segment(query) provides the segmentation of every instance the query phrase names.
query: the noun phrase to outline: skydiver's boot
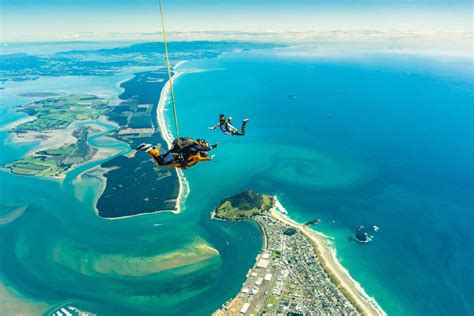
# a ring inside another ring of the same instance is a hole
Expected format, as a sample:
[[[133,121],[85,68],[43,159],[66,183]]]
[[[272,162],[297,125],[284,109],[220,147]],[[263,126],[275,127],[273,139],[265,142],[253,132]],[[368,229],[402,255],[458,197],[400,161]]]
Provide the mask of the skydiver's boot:
[[[241,131],[242,135],[245,135],[245,131],[247,123],[249,119],[247,118],[242,121]]]
[[[140,150],[141,151],[148,152],[146,151],[153,147],[151,144],[143,143],[136,147],[136,150]]]
[[[158,158],[160,155],[160,151],[156,147],[151,145],[151,144],[142,143],[135,149],[138,150],[149,153],[153,158]]]

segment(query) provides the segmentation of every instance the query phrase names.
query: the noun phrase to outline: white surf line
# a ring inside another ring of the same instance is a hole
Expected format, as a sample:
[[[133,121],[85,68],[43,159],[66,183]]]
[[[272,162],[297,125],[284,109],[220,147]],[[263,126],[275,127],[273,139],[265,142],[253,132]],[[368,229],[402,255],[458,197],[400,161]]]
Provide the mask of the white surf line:
[[[328,254],[331,258],[334,264],[332,266],[328,258],[324,258],[325,254],[320,251],[320,254],[326,262],[320,264],[327,270],[331,270],[336,276],[340,283],[346,285],[346,289],[353,294],[358,294],[361,299],[369,304],[378,315],[386,316],[387,314],[373,297],[369,296],[361,284],[352,277],[349,272],[340,262],[337,258],[336,248],[333,243],[334,239],[331,237],[297,222],[290,217],[287,210],[281,203],[276,196],[274,196],[275,200],[273,209],[274,213],[279,219],[288,224],[300,229],[306,236],[314,241],[324,251],[323,247],[328,250]],[[348,284],[338,276],[337,270],[342,273],[340,274],[348,279]]]
[[[166,143],[169,150],[171,148],[174,137],[171,131],[171,124],[168,128],[167,126],[164,114],[168,99],[169,99],[170,81],[168,80],[162,89],[157,108],[157,119],[161,134]],[[176,210],[171,211],[177,215],[180,211],[185,199],[189,194],[190,190],[189,185],[182,170],[177,168],[176,169],[179,182],[179,193],[177,199],[176,206]],[[173,68],[175,74],[171,77],[174,82],[182,73],[177,71]]]

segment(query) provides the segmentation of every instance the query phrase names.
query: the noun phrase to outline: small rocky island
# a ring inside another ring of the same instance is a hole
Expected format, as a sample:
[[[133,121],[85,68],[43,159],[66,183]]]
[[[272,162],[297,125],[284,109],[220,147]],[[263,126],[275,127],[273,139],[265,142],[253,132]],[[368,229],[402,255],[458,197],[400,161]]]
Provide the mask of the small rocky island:
[[[364,226],[361,225],[357,230],[355,234],[355,240],[360,243],[367,243],[371,241],[371,239],[368,234]]]
[[[312,220],[305,223],[305,226],[309,226],[316,225],[321,223],[321,220],[319,219],[314,219],[316,220]]]

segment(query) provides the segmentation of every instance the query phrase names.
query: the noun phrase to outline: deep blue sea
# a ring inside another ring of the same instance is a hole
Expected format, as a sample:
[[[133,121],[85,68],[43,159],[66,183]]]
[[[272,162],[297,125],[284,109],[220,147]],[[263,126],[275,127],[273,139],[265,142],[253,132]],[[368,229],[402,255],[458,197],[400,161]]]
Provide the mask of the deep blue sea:
[[[191,191],[180,214],[152,214],[113,221],[98,218],[92,206],[101,190],[97,178],[80,176],[91,164],[71,172],[64,182],[0,173],[0,204],[25,204],[29,207],[17,220],[0,226],[0,299],[7,305],[28,314],[38,314],[65,302],[71,302],[86,310],[106,315],[134,314],[207,315],[237,293],[261,246],[261,235],[254,224],[211,221],[208,216],[219,201],[246,188],[277,195],[291,217],[301,222],[318,218],[323,222],[313,228],[333,238],[338,258],[354,278],[391,315],[472,315],[474,311],[473,186],[473,66],[469,60],[386,54],[335,56],[284,49],[229,53],[218,58],[188,62],[177,68],[182,74],[174,81],[181,136],[203,137],[212,142],[220,141],[214,161],[200,164],[186,171]],[[120,92],[117,83],[132,77],[130,72],[110,77],[75,77],[41,78],[33,82],[6,83],[2,95],[0,125],[4,125],[20,117],[13,107],[32,100],[17,95],[24,92],[90,93],[115,98]],[[206,129],[215,123],[220,113],[233,116],[235,126],[246,116],[249,120],[246,137],[232,137]],[[0,163],[12,161],[33,148],[35,144],[11,144],[6,131],[0,131]],[[130,151],[125,145],[98,135],[89,141],[97,147],[116,147],[122,154]],[[360,225],[367,227],[374,240],[370,244],[359,244],[349,240]],[[187,266],[181,258],[203,252],[208,256]],[[160,269],[171,261],[177,266],[153,274],[154,268]],[[94,122],[109,130],[114,127],[103,122]],[[210,255],[207,247],[217,250],[219,255]],[[168,122],[172,122],[170,108],[166,112]],[[372,231],[373,224],[381,229]]]
[[[293,218],[302,222],[320,217],[322,223],[314,228],[334,237],[338,258],[351,274],[382,307],[388,314],[423,315],[431,314],[468,315],[474,312],[473,247],[473,94],[472,65],[470,61],[450,60],[412,56],[372,55],[344,57],[318,56],[293,57],[291,49],[230,55],[212,60],[187,63],[180,68],[186,73],[177,79],[175,90],[182,135],[208,138],[210,142],[221,141],[222,145],[215,151],[217,160],[186,171],[191,187],[190,205],[206,196],[224,196],[248,188],[277,195]],[[243,138],[226,136],[205,129],[217,120],[219,113],[233,116],[235,125],[239,126],[244,116],[250,118],[247,135]],[[371,243],[362,245],[348,240],[360,224],[366,226],[374,239]],[[380,228],[378,232],[370,231],[373,224]]]

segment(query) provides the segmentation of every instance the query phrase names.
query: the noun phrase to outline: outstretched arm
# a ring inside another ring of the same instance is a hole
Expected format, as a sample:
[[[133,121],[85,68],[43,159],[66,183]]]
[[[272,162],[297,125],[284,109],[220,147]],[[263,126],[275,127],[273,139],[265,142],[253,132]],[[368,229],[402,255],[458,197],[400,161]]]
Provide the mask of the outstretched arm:
[[[186,169],[198,163],[198,162],[211,161],[216,156],[214,155],[210,156],[212,157],[204,157],[199,154],[198,154],[189,158],[184,169]]]
[[[198,151],[206,151],[204,152],[210,151],[215,148],[221,143],[217,142],[216,144],[209,146],[199,146],[195,147],[195,150]]]
[[[217,124],[208,128],[210,129],[208,130],[214,130],[218,128],[219,126],[219,124]]]

